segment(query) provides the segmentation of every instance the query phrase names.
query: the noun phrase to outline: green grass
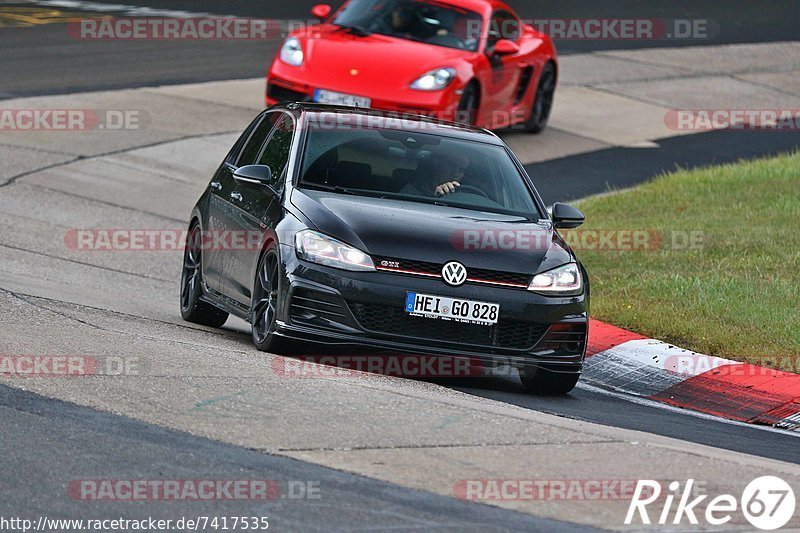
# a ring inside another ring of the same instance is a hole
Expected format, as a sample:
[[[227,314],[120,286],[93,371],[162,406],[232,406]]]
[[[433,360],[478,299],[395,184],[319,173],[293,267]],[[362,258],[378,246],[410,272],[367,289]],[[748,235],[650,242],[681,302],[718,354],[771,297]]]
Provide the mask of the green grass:
[[[589,273],[592,286],[591,314],[595,318],[705,354],[764,364],[766,360],[778,358],[783,362],[800,359],[800,175],[800,153],[785,156],[669,174],[635,188],[613,194],[589,198],[576,204],[588,217],[581,230],[658,230],[663,237],[659,249],[618,251],[577,249]],[[703,244],[695,249],[673,249],[670,242],[674,231],[679,236],[702,231]],[[787,370],[800,371],[794,363]]]

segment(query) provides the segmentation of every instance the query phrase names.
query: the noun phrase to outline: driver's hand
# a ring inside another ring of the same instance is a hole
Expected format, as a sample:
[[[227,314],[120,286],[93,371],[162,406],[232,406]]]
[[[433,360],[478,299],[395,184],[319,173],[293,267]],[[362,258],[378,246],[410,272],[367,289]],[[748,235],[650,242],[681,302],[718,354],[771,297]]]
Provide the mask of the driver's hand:
[[[434,192],[436,196],[443,196],[455,192],[456,188],[460,186],[460,183],[456,181],[446,182],[441,184],[437,186]]]

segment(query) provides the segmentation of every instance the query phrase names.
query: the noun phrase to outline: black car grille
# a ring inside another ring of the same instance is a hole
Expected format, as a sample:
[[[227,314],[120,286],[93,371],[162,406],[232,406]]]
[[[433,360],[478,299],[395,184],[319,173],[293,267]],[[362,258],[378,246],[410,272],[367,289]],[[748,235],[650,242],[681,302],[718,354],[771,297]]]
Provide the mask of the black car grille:
[[[482,269],[467,268],[468,272],[468,279],[476,279],[498,284],[503,283],[505,284],[524,285],[526,289],[530,281],[530,275]]]
[[[441,270],[444,265],[430,262],[381,257],[373,257],[378,270],[396,272],[400,274],[415,275],[430,277],[434,276],[441,277]],[[467,282],[495,285],[508,285],[526,289],[532,277],[528,274],[523,274],[467,267],[468,275]],[[392,264],[399,264],[399,267],[389,266]]]
[[[307,94],[287,88],[277,84],[272,83],[268,83],[267,88],[267,94],[269,98],[282,102],[286,102],[290,101],[301,102],[308,101],[309,97]]]
[[[441,271],[442,265],[438,265],[434,263],[411,260],[404,260],[381,257],[376,257],[374,260],[379,269],[384,269],[406,271],[414,273],[424,274],[441,275]],[[390,263],[395,263],[399,264],[399,268],[395,268],[391,266],[385,266],[383,262]]]
[[[491,326],[473,324],[411,316],[407,314],[402,307],[385,305],[347,302],[356,319],[363,328],[373,332],[454,343],[516,349],[528,349],[537,344],[547,329],[546,325],[534,323],[500,319],[497,325]]]

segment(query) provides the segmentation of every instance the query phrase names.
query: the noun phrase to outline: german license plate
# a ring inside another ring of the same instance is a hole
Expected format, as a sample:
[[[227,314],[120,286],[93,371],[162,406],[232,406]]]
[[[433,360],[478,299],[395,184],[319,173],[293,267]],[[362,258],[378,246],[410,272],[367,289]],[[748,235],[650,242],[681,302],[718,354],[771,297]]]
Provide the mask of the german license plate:
[[[500,304],[423,294],[412,292],[407,292],[405,310],[409,315],[430,318],[485,325],[492,325],[498,322]]]
[[[321,89],[317,89],[314,94],[314,102],[342,105],[363,108],[369,108],[371,105],[371,99],[369,98],[330,91]]]

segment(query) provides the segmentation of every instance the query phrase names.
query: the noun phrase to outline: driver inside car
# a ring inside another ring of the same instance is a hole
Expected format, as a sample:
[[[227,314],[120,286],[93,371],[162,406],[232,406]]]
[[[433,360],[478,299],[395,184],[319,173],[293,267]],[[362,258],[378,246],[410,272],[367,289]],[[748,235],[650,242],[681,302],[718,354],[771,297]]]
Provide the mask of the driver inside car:
[[[391,35],[411,36],[413,32],[414,17],[413,8],[407,5],[397,5],[391,12],[388,19],[388,33]]]
[[[414,7],[410,3],[399,2],[392,10],[387,17],[382,23],[384,27],[382,32],[390,35],[424,42],[429,38],[437,34],[437,27],[431,25],[435,20],[427,18],[424,13],[416,11]],[[442,29],[446,35],[447,30]]]
[[[461,185],[460,181],[468,169],[470,162],[468,157],[462,154],[441,154],[424,163],[420,169],[422,175],[421,178],[404,186],[400,192],[402,194],[433,197],[438,196],[444,196],[455,192]]]

